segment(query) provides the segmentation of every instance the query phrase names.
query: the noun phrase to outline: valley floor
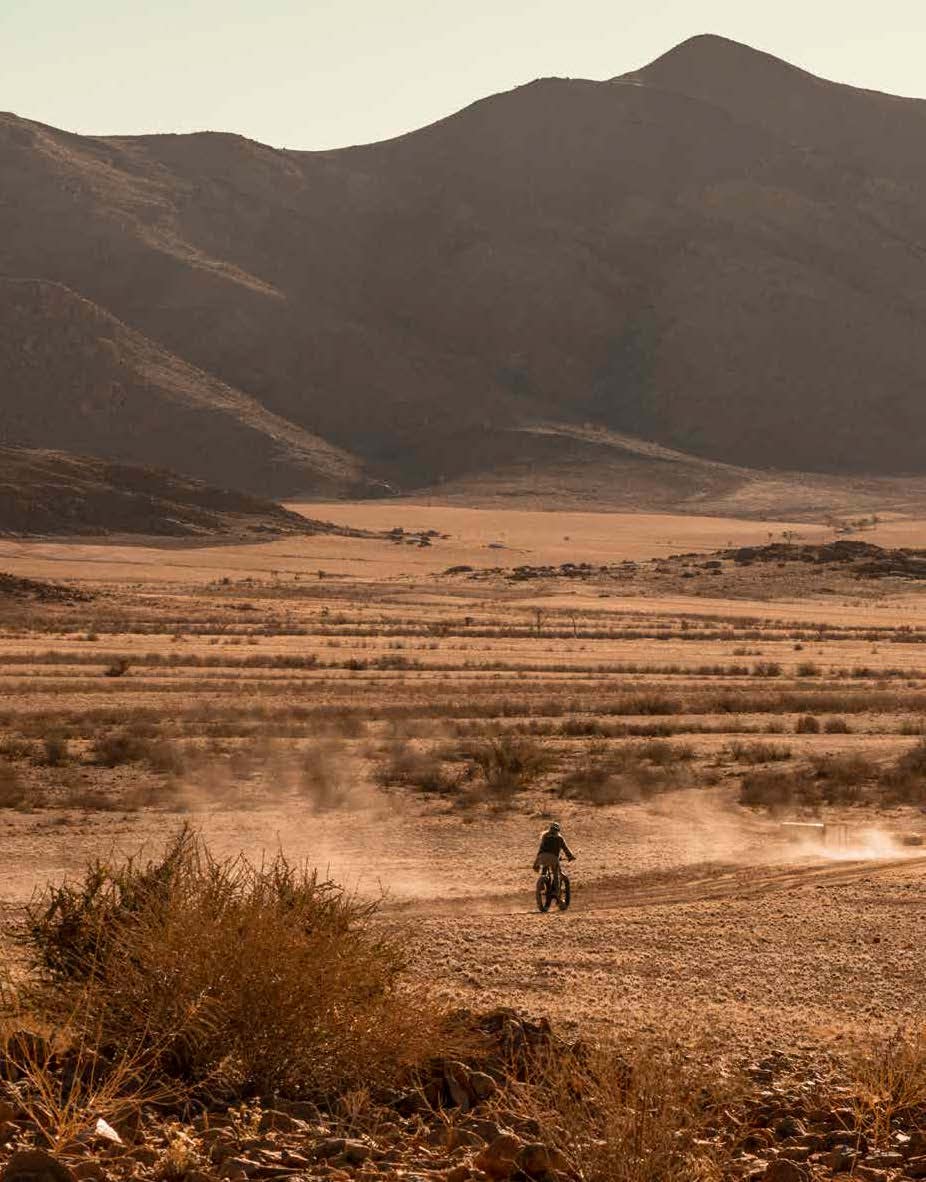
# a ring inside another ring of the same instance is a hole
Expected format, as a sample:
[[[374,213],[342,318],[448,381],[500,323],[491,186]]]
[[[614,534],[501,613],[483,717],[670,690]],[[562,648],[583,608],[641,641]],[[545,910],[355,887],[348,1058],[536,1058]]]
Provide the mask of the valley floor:
[[[733,570],[685,585],[642,560],[766,541],[791,526],[730,520],[454,510],[402,503],[303,507],[309,515],[364,529],[437,530],[428,547],[381,539],[316,537],[254,546],[205,547],[0,541],[0,571],[77,584],[95,598],[67,603],[8,598],[0,606],[0,900],[12,922],[43,882],[77,873],[90,856],[156,848],[184,822],[202,829],[218,852],[276,850],[309,861],[366,895],[385,891],[383,922],[405,935],[414,970],[430,989],[470,1006],[509,1005],[597,1031],[664,1034],[754,1054],[757,1049],[854,1040],[921,1020],[926,977],[921,952],[926,903],[924,780],[897,773],[926,730],[926,593],[899,581],[856,585],[825,569],[788,586],[789,571]],[[531,863],[540,828],[556,815],[576,852],[574,905],[564,915],[536,913]],[[602,573],[511,582],[507,570],[520,564],[621,563],[641,564],[624,582]],[[890,545],[917,544],[920,525],[897,520],[864,537]],[[786,820],[828,824],[795,845]],[[450,567],[503,568],[477,580]],[[829,537],[824,527],[802,526],[807,540]],[[747,791],[761,794],[756,808],[741,803]]]

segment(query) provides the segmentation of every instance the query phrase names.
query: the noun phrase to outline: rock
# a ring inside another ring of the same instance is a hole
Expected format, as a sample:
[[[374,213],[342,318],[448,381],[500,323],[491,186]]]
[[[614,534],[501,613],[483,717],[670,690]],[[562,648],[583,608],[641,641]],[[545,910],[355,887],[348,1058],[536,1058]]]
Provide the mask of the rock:
[[[346,1163],[358,1165],[368,1160],[371,1156],[373,1152],[371,1146],[364,1142],[358,1140],[346,1139],[343,1144],[343,1148],[340,1156]]]
[[[792,1115],[785,1115],[776,1120],[773,1126],[773,1130],[777,1138],[784,1139],[801,1136],[805,1131],[804,1127],[800,1121]]]
[[[459,1108],[464,1112],[469,1111],[475,1095],[470,1086],[470,1072],[465,1064],[455,1061],[446,1061],[443,1065],[443,1076],[452,1104]]]
[[[515,1159],[523,1144],[518,1137],[509,1133],[504,1133],[490,1143],[474,1160],[474,1166],[492,1178],[509,1178],[515,1170]]]
[[[100,1142],[112,1145],[123,1145],[123,1140],[117,1131],[102,1118],[98,1118],[92,1130],[87,1136],[87,1140]]]
[[[318,1142],[311,1148],[311,1153],[314,1158],[319,1159],[328,1159],[336,1157],[343,1153],[346,1143],[346,1139],[338,1137],[331,1137]]]
[[[4,1100],[0,1100],[0,1123],[15,1122],[17,1115],[17,1111],[12,1104]]]
[[[76,1182],[74,1173],[68,1166],[43,1150],[33,1149],[14,1153],[0,1175],[0,1182]]]
[[[483,1072],[477,1071],[472,1071],[469,1075],[469,1084],[471,1091],[477,1100],[484,1100],[490,1098],[497,1090],[497,1085],[494,1079],[489,1075]]]
[[[74,1168],[74,1173],[79,1182],[106,1182],[107,1176],[106,1172],[102,1166],[98,1161],[90,1160],[79,1162]]]
[[[926,1178],[926,1154],[908,1159],[905,1164],[905,1173],[911,1178]]]
[[[465,1127],[478,1136],[485,1144],[490,1144],[503,1135],[511,1131],[493,1120],[477,1118],[471,1118]]]
[[[762,1176],[766,1182],[807,1182],[811,1177],[810,1172],[797,1163],[784,1159],[778,1159],[769,1163]]]
[[[518,1151],[515,1157],[515,1167],[529,1178],[542,1178],[551,1173],[566,1169],[568,1164],[562,1152],[541,1143],[530,1143],[522,1146]]]
[[[224,1179],[228,1182],[238,1182],[249,1177],[254,1167],[254,1163],[238,1157],[230,1157],[225,1160],[219,1169],[219,1178]]]
[[[847,1172],[851,1171],[858,1157],[854,1149],[845,1145],[838,1145],[822,1156],[822,1161],[833,1173]]]
[[[855,1166],[852,1177],[860,1180],[860,1182],[887,1182],[891,1175],[889,1171],[885,1169],[874,1168],[864,1165]]]
[[[302,1131],[306,1123],[289,1111],[285,1112],[272,1109],[268,1109],[262,1112],[258,1128],[261,1133],[275,1131],[292,1133]]]
[[[900,1152],[895,1150],[869,1154],[864,1160],[863,1165],[877,1169],[885,1169],[898,1168],[904,1164],[904,1155]]]

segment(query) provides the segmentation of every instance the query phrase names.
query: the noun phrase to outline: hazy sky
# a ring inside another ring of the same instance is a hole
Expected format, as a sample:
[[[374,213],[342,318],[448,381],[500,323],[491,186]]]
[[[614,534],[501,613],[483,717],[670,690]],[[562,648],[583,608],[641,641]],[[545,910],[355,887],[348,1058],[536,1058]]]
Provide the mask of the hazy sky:
[[[546,75],[604,78],[636,68],[695,32],[717,32],[767,50],[826,77],[901,94],[926,96],[926,2],[915,0],[785,0],[759,4],[744,0],[409,0],[103,0],[0,0],[0,109],[85,134],[214,129],[233,131],[282,147],[321,148],[382,139],[435,120],[483,96]]]

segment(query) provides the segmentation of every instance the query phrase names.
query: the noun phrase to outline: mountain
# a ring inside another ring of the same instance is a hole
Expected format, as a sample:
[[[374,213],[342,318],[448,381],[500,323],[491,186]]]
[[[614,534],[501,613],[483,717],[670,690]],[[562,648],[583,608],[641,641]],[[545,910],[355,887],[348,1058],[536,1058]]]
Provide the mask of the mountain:
[[[0,447],[0,535],[96,535],[118,533],[197,538],[256,538],[271,535],[343,532],[336,527],[313,521],[269,501],[177,476],[168,472],[46,450]]]
[[[316,153],[275,150],[232,135],[78,137],[10,115],[0,117],[0,340],[0,439],[172,466],[201,478],[276,495],[366,493],[460,483],[486,472],[524,469],[525,443],[553,425],[532,472],[573,462],[577,430],[610,432],[735,467],[881,475],[926,473],[926,156],[926,104],[826,82],[765,54],[717,37],[698,37],[634,73],[603,82],[550,77],[484,100],[432,126],[384,143]],[[636,479],[642,453],[611,449],[606,480]],[[23,355],[23,316],[31,345]]]

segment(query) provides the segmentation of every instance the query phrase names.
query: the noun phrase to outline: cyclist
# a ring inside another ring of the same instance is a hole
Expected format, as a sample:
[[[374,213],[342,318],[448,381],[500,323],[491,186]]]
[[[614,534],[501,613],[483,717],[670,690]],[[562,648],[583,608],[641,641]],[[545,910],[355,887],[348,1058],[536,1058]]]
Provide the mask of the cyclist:
[[[564,854],[569,862],[575,861],[575,856],[569,848],[562,834],[560,824],[553,821],[541,835],[539,848],[533,867],[535,873],[546,867],[553,869],[555,890],[558,892],[560,888],[560,855]]]

